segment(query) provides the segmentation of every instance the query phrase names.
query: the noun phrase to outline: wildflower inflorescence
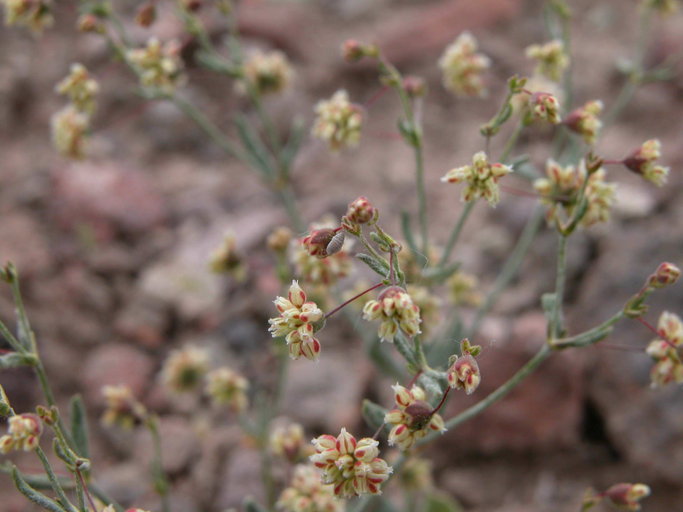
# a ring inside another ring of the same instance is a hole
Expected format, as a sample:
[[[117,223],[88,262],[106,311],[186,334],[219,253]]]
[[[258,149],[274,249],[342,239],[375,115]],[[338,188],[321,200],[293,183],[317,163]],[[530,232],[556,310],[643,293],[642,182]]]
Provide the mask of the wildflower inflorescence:
[[[27,413],[11,416],[8,421],[8,433],[0,438],[0,453],[5,454],[13,450],[18,450],[29,451],[34,449],[38,446],[43,427],[41,420],[36,414]]]
[[[601,100],[594,100],[586,103],[581,107],[574,110],[563,120],[563,124],[573,131],[581,135],[585,142],[590,145],[594,145],[599,134],[602,124],[598,116],[602,112],[603,104]]]
[[[165,362],[162,371],[161,376],[164,383],[171,391],[179,393],[191,391],[195,390],[206,375],[209,368],[209,355],[206,350],[193,346],[186,346],[184,348],[172,351]]]
[[[172,93],[182,77],[181,73],[183,66],[180,56],[180,44],[175,41],[169,41],[163,44],[157,38],[150,38],[145,47],[131,50],[127,53],[127,58],[139,73],[141,84],[146,87],[153,87],[165,93]]]
[[[345,502],[335,496],[332,485],[322,483],[319,470],[309,465],[297,465],[294,469],[294,474],[289,486],[283,490],[276,504],[278,510],[285,512],[342,512],[345,508]]]
[[[302,356],[311,360],[316,360],[320,352],[320,342],[313,336],[316,330],[315,324],[323,318],[323,313],[315,302],[307,301],[307,295],[299,285],[297,281],[293,281],[289,289],[287,298],[279,296],[274,302],[280,316],[269,319],[270,331],[273,337],[284,336],[289,350],[289,354],[292,359],[297,359]]]
[[[4,4],[5,12],[5,24],[10,25],[25,26],[35,33],[40,33],[45,28],[52,25],[54,21],[52,14],[52,2],[49,0],[1,0],[0,3]]]
[[[564,70],[568,67],[570,62],[561,40],[554,40],[543,44],[535,44],[526,48],[526,55],[537,62],[535,73],[546,77],[556,82],[560,81]]]
[[[293,72],[291,66],[284,53],[277,51],[266,52],[258,51],[254,51],[245,61],[242,66],[241,80],[238,84],[240,89],[246,91],[250,89],[258,95],[281,93],[291,83]]]
[[[660,158],[661,154],[660,151],[661,145],[659,139],[652,139],[645,142],[628,156],[623,161],[624,165],[629,169],[657,186],[662,186],[666,183],[670,168],[655,164],[656,160]]]
[[[390,286],[381,292],[376,300],[371,300],[366,303],[363,309],[363,317],[367,320],[381,320],[378,334],[381,340],[392,342],[400,328],[407,336],[412,337],[420,333],[420,326],[421,320],[419,308],[413,301],[410,295],[402,288],[398,286]]]
[[[449,363],[449,368],[447,372],[447,380],[450,387],[456,389],[464,389],[468,395],[474,392],[481,382],[481,375],[478,364],[475,358],[481,351],[481,347],[476,345],[472,346],[468,340],[464,339],[460,345],[460,355],[451,357]]]
[[[508,174],[513,171],[509,166],[499,163],[490,164],[487,157],[486,153],[482,151],[477,153],[473,156],[473,161],[472,165],[467,165],[453,169],[441,178],[441,182],[454,183],[460,183],[464,182],[466,185],[462,192],[462,200],[469,202],[481,197],[485,198],[491,206],[495,206],[499,202],[500,196],[497,182],[503,176]]]
[[[322,100],[315,106],[316,119],[311,133],[315,136],[326,141],[332,150],[338,150],[344,147],[358,145],[363,119],[362,111],[359,106],[351,103],[346,90],[339,90],[328,100]]]
[[[438,413],[434,412],[432,407],[426,400],[426,393],[421,387],[415,386],[409,389],[397,384],[392,386],[396,407],[385,415],[384,422],[392,426],[388,439],[389,445],[395,445],[402,451],[409,450],[415,442],[424,437],[431,431],[442,432],[446,431],[444,420]]]
[[[487,93],[482,75],[484,71],[490,67],[490,59],[485,55],[477,52],[478,45],[476,39],[468,32],[463,32],[457,39],[446,48],[439,61],[439,66],[442,70],[444,87],[459,96],[482,96]]]
[[[651,370],[651,377],[652,387],[661,387],[671,383],[683,383],[683,364],[680,350],[683,345],[683,323],[679,317],[671,312],[665,311],[660,315],[657,328],[660,337],[650,342],[646,350],[647,354],[652,358],[655,363]]]
[[[378,441],[371,438],[364,438],[357,441],[355,437],[342,428],[340,433],[336,438],[331,435],[322,435],[312,441],[316,451],[310,458],[314,465],[323,471],[323,483],[332,484],[334,495],[342,497],[351,497],[366,494],[381,494],[381,485],[388,479],[393,469],[379,456]]]
[[[236,413],[240,413],[244,411],[248,405],[247,392],[249,385],[246,379],[228,367],[221,367],[209,372],[206,377],[206,393],[211,399],[214,405],[223,406],[227,406]]]
[[[147,414],[145,407],[135,398],[130,388],[124,385],[119,385],[115,386],[103,386],[102,391],[106,405],[105,411],[102,417],[102,423],[106,425],[116,425],[123,428],[130,428],[138,422],[140,422]]]

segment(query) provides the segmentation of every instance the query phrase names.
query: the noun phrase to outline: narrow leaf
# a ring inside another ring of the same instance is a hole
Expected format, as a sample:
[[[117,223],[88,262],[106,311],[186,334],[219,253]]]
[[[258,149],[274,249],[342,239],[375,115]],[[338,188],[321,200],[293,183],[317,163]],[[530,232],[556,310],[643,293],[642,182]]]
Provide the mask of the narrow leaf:
[[[31,487],[25,480],[14,465],[12,468],[12,477],[17,490],[24,495],[27,499],[41,507],[51,512],[66,512],[58,503]]]
[[[35,366],[36,361],[35,357],[31,354],[23,354],[12,352],[7,354],[0,356],[0,369],[4,369],[15,368],[25,366]]]
[[[387,263],[376,259],[369,255],[364,253],[357,253],[355,257],[370,267],[374,271],[384,278],[386,278],[389,274],[389,267]]]
[[[71,433],[78,455],[85,458],[90,458],[88,433],[88,426],[86,410],[81,395],[74,395],[70,402]]]

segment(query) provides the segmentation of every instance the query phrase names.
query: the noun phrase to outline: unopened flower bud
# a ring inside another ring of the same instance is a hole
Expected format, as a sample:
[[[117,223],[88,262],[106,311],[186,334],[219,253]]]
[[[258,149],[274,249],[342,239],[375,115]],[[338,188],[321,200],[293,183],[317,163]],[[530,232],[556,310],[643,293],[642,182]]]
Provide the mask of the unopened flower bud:
[[[364,224],[374,220],[378,212],[366,197],[361,196],[350,203],[347,210],[346,217],[352,222],[359,224]]]
[[[422,97],[426,95],[427,89],[426,83],[424,79],[420,77],[412,75],[408,75],[403,80],[403,88],[410,97],[415,98]]]
[[[530,110],[534,120],[546,121],[552,124],[559,124],[561,120],[559,112],[560,107],[559,102],[556,97],[549,93],[545,92],[536,92],[531,95],[529,102]]]
[[[327,248],[337,232],[333,229],[326,228],[314,230],[306,237],[301,242],[311,256],[315,256],[319,258],[324,258],[328,256]]]
[[[651,492],[649,486],[641,483],[632,484],[630,483],[620,483],[612,486],[604,492],[604,495],[612,504],[625,510],[633,511],[637,511],[641,509],[639,502],[642,499],[650,495]]]
[[[680,275],[680,270],[676,265],[666,262],[662,262],[655,271],[649,278],[648,285],[655,288],[661,288],[675,283],[678,279]]]
[[[135,22],[140,26],[146,28],[150,27],[156,19],[156,7],[154,3],[150,1],[142,5],[138,10],[135,17]]]
[[[342,46],[342,54],[344,59],[348,62],[356,62],[367,56],[376,56],[378,52],[377,47],[373,45],[368,45],[352,39],[349,39],[344,42]]]

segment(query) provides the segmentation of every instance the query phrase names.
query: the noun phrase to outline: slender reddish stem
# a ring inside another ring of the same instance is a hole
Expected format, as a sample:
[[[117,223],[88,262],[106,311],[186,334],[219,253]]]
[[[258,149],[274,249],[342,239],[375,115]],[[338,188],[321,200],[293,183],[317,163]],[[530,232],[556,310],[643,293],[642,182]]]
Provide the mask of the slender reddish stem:
[[[327,319],[347,305],[369,292],[378,288],[384,284],[383,282],[379,282],[373,286],[349,299],[326,314],[325,314],[324,318]]]
[[[76,468],[76,473],[82,485],[85,494],[93,511],[93,512],[97,512],[97,507],[91,495],[87,485],[83,476],[79,468]]]
[[[386,424],[386,423],[383,422],[375,432],[372,437],[372,439],[377,440],[377,439],[379,435],[382,431]]]
[[[431,415],[436,414],[441,408],[444,404],[449,393],[452,387],[448,386],[447,386],[445,391],[439,403],[434,409],[431,413]]]
[[[654,333],[664,341],[670,346],[675,349],[678,347],[666,337],[663,332],[661,332],[643,318],[638,316],[637,320],[651,331]]]
[[[389,86],[385,85],[375,92],[365,103],[365,108],[368,109],[385,93],[389,90]]]
[[[419,377],[423,372],[423,370],[418,370],[412,378],[408,384],[407,387],[409,389],[413,386]]]

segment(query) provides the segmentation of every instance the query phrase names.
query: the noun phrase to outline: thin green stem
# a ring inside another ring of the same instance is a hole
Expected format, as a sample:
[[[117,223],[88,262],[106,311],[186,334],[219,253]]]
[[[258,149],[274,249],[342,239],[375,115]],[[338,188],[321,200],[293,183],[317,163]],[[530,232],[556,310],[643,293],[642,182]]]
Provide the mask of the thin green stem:
[[[530,247],[532,242],[542,223],[543,217],[543,206],[538,205],[529,219],[516,245],[504,265],[483,303],[478,310],[466,337],[473,339],[478,331],[485,316],[493,306],[501,293],[514,277],[517,273],[522,262]]]
[[[421,136],[417,136],[419,141],[414,147],[418,201],[419,212],[418,213],[420,225],[421,235],[422,253],[426,256],[429,250],[429,244],[427,202],[424,169],[424,161],[423,148],[421,140]]]
[[[475,201],[468,201],[465,205],[459,216],[458,220],[451,233],[447,242],[443,255],[439,264],[441,266],[445,266],[449,260],[452,252],[458,240],[464,226],[475,204]]]
[[[554,338],[560,336],[563,331],[563,321],[562,314],[566,276],[566,259],[567,243],[568,237],[560,233],[559,238],[557,256],[556,279],[554,299],[549,328],[550,335]]]
[[[290,182],[286,181],[283,186],[276,189],[276,193],[280,198],[295,231],[300,232],[306,231],[305,224],[297,207],[294,193]]]
[[[157,416],[150,416],[146,419],[145,424],[152,438],[153,448],[152,474],[156,491],[160,495],[162,502],[162,512],[170,512],[169,482],[163,468],[161,440],[158,424]]]
[[[589,330],[574,336],[563,338],[550,340],[551,347],[555,349],[561,349],[573,347],[581,347],[591,345],[596,343],[607,337],[611,331],[611,327],[620,320],[626,316],[622,309],[611,317],[599,325]]]
[[[542,363],[548,358],[552,351],[545,342],[535,356],[531,359],[507,381],[481,401],[452,418],[445,423],[447,429],[451,430],[463,423],[479,414],[512,391],[518,385]],[[431,433],[417,443],[421,445],[427,443],[441,435],[438,433]]]
[[[521,120],[516,126],[510,135],[506,142],[500,157],[498,161],[501,163],[505,163],[508,159],[515,146],[524,127],[524,124]]]

